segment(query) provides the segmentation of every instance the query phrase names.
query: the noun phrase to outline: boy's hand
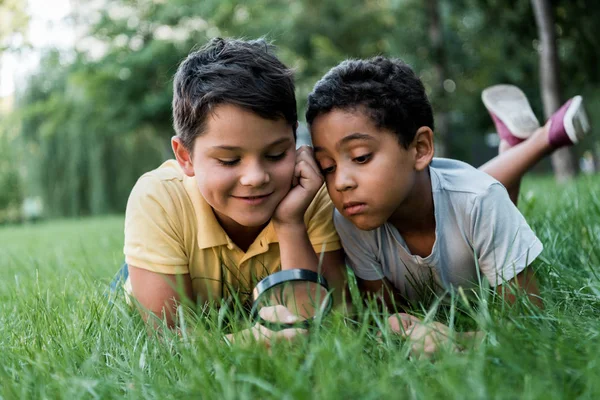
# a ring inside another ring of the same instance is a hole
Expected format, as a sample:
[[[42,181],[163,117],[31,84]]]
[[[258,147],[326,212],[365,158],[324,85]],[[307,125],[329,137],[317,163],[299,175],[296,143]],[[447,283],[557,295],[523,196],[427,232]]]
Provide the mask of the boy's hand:
[[[258,323],[252,327],[233,334],[226,335],[227,341],[246,344],[259,343],[264,344],[265,347],[270,348],[273,341],[277,341],[284,340],[291,341],[298,336],[304,336],[309,332],[305,329],[295,328],[284,329],[279,331],[273,331]],[[275,323],[293,323],[298,321],[298,317],[292,313],[285,307],[281,305],[264,307],[258,312],[262,319]]]
[[[301,146],[296,152],[296,162],[293,181],[292,188],[279,204],[275,211],[273,218],[274,222],[282,224],[304,224],[304,214],[313,199],[323,183],[323,178],[318,167],[313,155],[312,149],[308,146]]]
[[[399,313],[391,316],[388,319],[389,324],[392,331],[400,335],[411,342],[411,353],[416,356],[425,355],[423,356],[430,357],[440,349],[444,347],[448,346],[454,351],[458,350],[450,336],[450,330],[448,326],[438,322],[425,323],[417,317],[407,314]]]
[[[397,313],[388,317],[388,321],[391,331],[397,334],[402,334],[415,324],[423,322],[420,318],[406,313]]]

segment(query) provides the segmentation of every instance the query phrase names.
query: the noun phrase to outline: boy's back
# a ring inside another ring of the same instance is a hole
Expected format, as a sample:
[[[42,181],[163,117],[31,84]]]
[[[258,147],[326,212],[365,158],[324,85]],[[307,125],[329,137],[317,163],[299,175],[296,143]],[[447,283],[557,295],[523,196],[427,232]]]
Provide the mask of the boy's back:
[[[361,231],[336,210],[334,221],[347,255],[348,262],[358,277],[366,281],[379,280],[386,276],[403,295],[412,300],[422,298],[427,286],[433,282],[437,292],[456,286],[470,287],[479,283],[477,264],[481,272],[481,279],[486,278],[493,287],[513,278],[542,252],[543,247],[509,197],[504,187],[490,176],[460,161],[437,158],[430,164],[430,172],[436,224],[436,239],[431,254],[425,258],[411,254],[399,231],[389,222],[372,231]]]

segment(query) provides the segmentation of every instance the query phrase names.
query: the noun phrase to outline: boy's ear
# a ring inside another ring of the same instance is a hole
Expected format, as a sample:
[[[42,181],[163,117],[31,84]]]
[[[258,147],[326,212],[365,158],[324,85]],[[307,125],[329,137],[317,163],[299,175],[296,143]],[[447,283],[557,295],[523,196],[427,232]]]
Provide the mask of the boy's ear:
[[[414,138],[413,143],[416,151],[415,158],[415,168],[417,171],[421,171],[428,167],[432,160],[434,153],[434,149],[433,132],[429,127],[423,126],[418,129]]]
[[[187,176],[192,177],[195,175],[192,162],[192,154],[186,149],[181,140],[178,136],[173,136],[171,139],[171,143],[174,154],[177,160],[183,171]]]

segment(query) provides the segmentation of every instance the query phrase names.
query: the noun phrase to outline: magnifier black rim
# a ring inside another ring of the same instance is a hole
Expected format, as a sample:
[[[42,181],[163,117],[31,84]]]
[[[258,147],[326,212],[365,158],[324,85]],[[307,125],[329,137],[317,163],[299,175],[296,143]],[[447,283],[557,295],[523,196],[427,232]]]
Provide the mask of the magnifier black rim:
[[[266,277],[259,282],[254,289],[256,293],[255,300],[256,301],[262,293],[280,284],[291,281],[308,281],[317,283],[324,287],[327,290],[329,290],[328,284],[325,278],[321,275],[313,271],[304,269],[292,269],[286,270],[279,271]]]
[[[279,271],[264,278],[257,284],[254,290],[254,299],[251,314],[253,318],[257,317],[261,320],[261,324],[264,324],[272,330],[279,330],[289,328],[295,328],[300,327],[305,328],[309,327],[314,317],[295,324],[278,324],[263,320],[258,314],[257,303],[263,293],[268,290],[283,283],[295,281],[305,281],[317,283],[324,288],[328,293],[329,289],[327,281],[323,276],[313,271],[304,269],[291,269]],[[323,315],[327,314],[331,308],[332,304],[332,298],[328,295],[328,300]]]

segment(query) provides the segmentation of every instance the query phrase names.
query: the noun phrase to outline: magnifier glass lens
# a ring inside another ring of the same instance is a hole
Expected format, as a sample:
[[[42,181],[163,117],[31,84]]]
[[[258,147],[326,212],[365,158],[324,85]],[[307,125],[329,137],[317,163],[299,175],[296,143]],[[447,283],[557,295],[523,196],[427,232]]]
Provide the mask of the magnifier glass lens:
[[[312,319],[325,309],[328,303],[328,296],[327,289],[315,282],[305,281],[292,281],[282,283],[263,292],[257,302],[256,306],[260,316],[263,318],[276,319],[270,322],[276,323],[286,322],[286,317],[290,314],[298,318],[299,321],[303,320]],[[267,307],[275,307],[275,309],[260,311]],[[281,308],[275,306],[283,306],[286,310]]]

